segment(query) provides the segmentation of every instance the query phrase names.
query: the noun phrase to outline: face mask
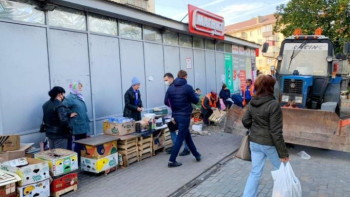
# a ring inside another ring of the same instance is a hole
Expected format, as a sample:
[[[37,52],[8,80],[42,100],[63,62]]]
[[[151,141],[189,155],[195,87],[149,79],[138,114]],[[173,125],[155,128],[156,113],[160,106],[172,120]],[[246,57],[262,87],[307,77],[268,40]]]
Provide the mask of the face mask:
[[[165,85],[168,86],[170,85],[169,81],[165,81]]]

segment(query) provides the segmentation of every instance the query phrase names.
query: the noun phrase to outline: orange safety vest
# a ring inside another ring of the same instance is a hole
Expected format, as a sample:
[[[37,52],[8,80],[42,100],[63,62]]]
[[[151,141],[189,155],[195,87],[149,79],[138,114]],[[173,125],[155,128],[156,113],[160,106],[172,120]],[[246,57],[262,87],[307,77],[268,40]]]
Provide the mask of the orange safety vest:
[[[205,102],[205,98],[208,98],[209,102],[209,105],[212,107],[216,108],[216,104],[218,101],[218,96],[214,102],[211,100],[211,93],[210,93],[205,96],[207,97],[203,97],[202,102],[202,107],[205,109],[207,109],[204,104]]]
[[[247,105],[246,104],[246,100],[245,97],[246,87],[244,87],[243,90],[243,106]],[[252,84],[250,87],[250,95],[253,96],[254,92],[254,87]]]

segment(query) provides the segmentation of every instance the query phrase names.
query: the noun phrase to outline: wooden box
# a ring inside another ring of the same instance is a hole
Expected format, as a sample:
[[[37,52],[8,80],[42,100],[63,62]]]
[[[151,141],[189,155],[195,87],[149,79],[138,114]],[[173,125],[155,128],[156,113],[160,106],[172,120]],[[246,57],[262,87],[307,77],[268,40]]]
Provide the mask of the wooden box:
[[[103,130],[104,134],[111,135],[117,135],[121,136],[130,134],[135,132],[135,121],[133,121],[122,123],[114,123],[108,122],[107,120],[103,122]]]
[[[114,153],[103,158],[97,159],[93,159],[89,158],[81,157],[81,170],[89,172],[98,173],[105,171],[117,166],[118,164],[118,153]]]
[[[36,159],[30,158],[19,158],[21,159],[17,159],[5,162],[1,164],[1,168],[4,170],[18,174],[21,179],[22,179],[19,183],[18,185],[21,186],[31,184],[48,179],[49,177],[50,179],[49,168],[48,163],[44,161]],[[27,163],[26,165],[24,164]]]
[[[50,196],[50,186],[49,179],[46,179],[46,180],[31,184],[20,187],[17,187],[17,192],[19,197],[41,197],[41,196],[45,197]]]
[[[0,136],[0,140],[1,150],[4,151],[12,151],[19,150],[20,148],[20,136],[18,135],[3,135],[5,136]]]
[[[54,176],[58,176],[69,173],[78,169],[78,158],[77,153],[74,152],[69,150],[63,149],[52,149],[47,151],[46,151],[35,154],[35,158],[46,161],[48,161],[50,169],[51,175]]]
[[[17,174],[9,172],[2,170],[0,170],[0,196],[3,197],[15,197],[17,196],[16,189],[16,182],[20,181],[21,179]]]
[[[65,190],[65,189],[78,184],[78,173],[74,172],[73,172],[54,179],[51,183],[50,186],[51,190],[50,191],[51,193],[55,193],[59,191]]]

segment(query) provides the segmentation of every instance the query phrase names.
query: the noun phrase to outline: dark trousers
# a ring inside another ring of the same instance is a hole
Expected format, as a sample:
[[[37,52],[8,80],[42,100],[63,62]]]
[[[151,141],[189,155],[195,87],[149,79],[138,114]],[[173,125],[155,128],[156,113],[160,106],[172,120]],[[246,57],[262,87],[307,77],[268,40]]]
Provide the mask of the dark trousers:
[[[203,114],[203,122],[207,125],[209,125],[209,118],[212,114],[213,112],[214,111],[210,109],[208,110],[207,111],[207,112]]]
[[[179,153],[179,152],[184,140],[185,140],[188,147],[192,154],[196,157],[200,156],[199,155],[195,146],[192,139],[191,135],[189,131],[190,120],[190,116],[186,117],[175,117],[175,120],[178,125],[179,130],[178,133],[175,144],[172,149],[171,155],[169,161],[171,162],[175,162],[176,160],[176,158]]]
[[[81,152],[82,148],[83,150],[83,145],[76,143],[74,143],[74,141],[86,138],[87,136],[86,132],[85,134],[81,134],[73,135],[69,138],[68,147],[68,149],[73,151],[77,153],[78,155],[79,160],[80,160]]]

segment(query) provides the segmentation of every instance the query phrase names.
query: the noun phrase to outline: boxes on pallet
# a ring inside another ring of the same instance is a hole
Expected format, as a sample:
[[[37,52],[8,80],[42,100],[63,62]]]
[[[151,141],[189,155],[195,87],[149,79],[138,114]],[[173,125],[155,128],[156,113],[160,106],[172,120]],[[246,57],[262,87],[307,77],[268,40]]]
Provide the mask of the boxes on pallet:
[[[69,173],[78,169],[78,158],[77,153],[74,152],[69,150],[63,149],[52,149],[47,151],[46,151],[35,154],[35,158],[46,161],[48,161],[49,166],[50,170],[52,176],[58,176]]]
[[[1,164],[1,169],[18,174],[21,179],[21,180],[18,185],[21,186],[35,183],[50,178],[49,171],[49,166],[47,162],[41,160],[30,158],[19,158],[21,159],[17,159],[5,162]]]
[[[104,121],[103,124],[103,130],[104,134],[111,135],[119,135],[121,136],[126,135],[135,132],[135,121],[131,119],[122,118],[119,118],[115,119],[109,119]]]
[[[45,180],[27,185],[19,187],[17,187],[17,192],[19,197],[37,197],[41,196],[45,197],[50,196],[50,186],[49,179],[47,179]]]
[[[50,185],[51,191],[51,193],[54,193],[63,190],[67,188],[78,184],[78,173],[74,172],[73,172],[54,179],[51,183]]]
[[[117,166],[118,164],[118,153],[114,153],[103,158],[97,159],[96,159],[81,157],[81,170],[89,172],[98,173],[105,171]]]

